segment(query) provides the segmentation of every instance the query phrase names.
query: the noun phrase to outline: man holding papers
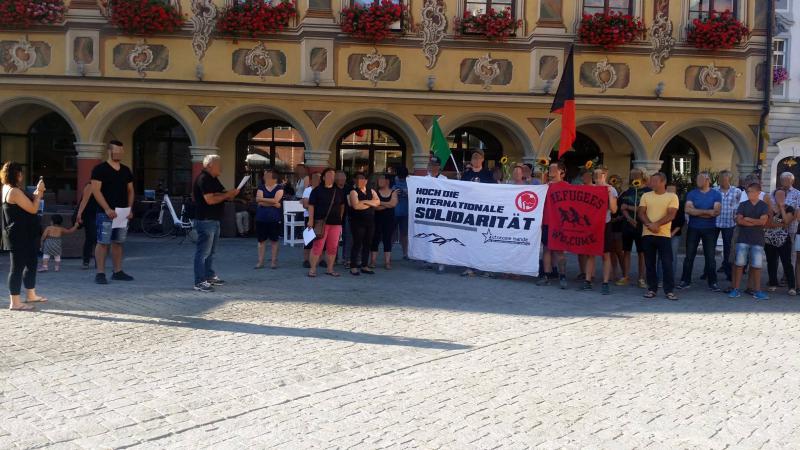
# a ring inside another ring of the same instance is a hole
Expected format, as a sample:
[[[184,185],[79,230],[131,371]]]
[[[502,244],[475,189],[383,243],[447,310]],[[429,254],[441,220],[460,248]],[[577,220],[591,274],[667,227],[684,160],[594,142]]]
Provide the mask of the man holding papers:
[[[194,227],[198,237],[196,251],[194,259],[194,289],[203,292],[213,292],[215,286],[222,286],[225,282],[217,276],[213,269],[213,258],[220,235],[221,221],[224,211],[224,202],[235,199],[241,189],[236,189],[226,192],[218,178],[222,170],[220,157],[216,155],[206,155],[203,161],[203,170],[195,180],[193,188],[193,195],[196,206],[196,218],[194,222]],[[239,186],[244,185],[245,180]]]
[[[124,148],[121,142],[114,140],[107,144],[108,159],[94,168],[91,175],[92,194],[99,207],[96,217],[97,241],[95,252],[97,271],[95,279],[96,284],[108,284],[105,272],[105,263],[109,247],[111,247],[113,266],[112,280],[123,281],[133,281],[132,277],[123,272],[122,268],[123,254],[123,247],[127,234],[127,220],[132,219],[132,209],[134,198],[133,176],[131,170],[121,162],[124,155]],[[123,217],[119,217],[118,212],[122,213]]]

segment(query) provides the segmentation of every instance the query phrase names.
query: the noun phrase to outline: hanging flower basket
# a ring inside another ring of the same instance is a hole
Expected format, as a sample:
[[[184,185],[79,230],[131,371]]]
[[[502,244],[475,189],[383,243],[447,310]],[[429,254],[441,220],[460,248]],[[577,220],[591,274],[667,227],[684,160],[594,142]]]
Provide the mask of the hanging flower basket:
[[[67,9],[63,0],[0,0],[0,27],[5,28],[28,28],[33,25],[48,25],[59,24],[63,22],[65,13]]]
[[[276,4],[267,3],[262,0],[248,0],[228,7],[222,11],[217,21],[217,29],[220,34],[236,39],[240,37],[257,37],[277,33],[287,28],[294,17],[298,16],[295,1],[281,1]]]
[[[641,20],[637,17],[620,13],[611,12],[607,14],[599,13],[592,15],[587,14],[583,15],[578,32],[579,41],[585,44],[600,46],[607,50],[611,50],[634,41],[644,35],[645,29]]]
[[[390,0],[381,0],[381,2],[370,6],[356,5],[344,8],[341,13],[340,30],[354,38],[376,44],[392,37],[391,25],[402,19],[406,11],[406,4],[395,4]]]
[[[714,11],[705,19],[694,19],[689,29],[687,40],[689,42],[697,48],[710,50],[727,49],[732,48],[746,40],[750,34],[750,30],[739,21],[731,12],[726,10],[725,12],[721,13]]]
[[[490,40],[502,42],[514,35],[517,29],[522,26],[522,20],[515,20],[509,7],[500,12],[490,7],[486,13],[475,15],[469,10],[465,10],[461,18],[456,18],[455,23],[456,29],[460,35],[481,35]]]
[[[773,86],[781,86],[785,82],[789,80],[789,72],[783,67],[773,67]]]
[[[170,33],[181,27],[184,22],[184,17],[166,0],[108,0],[107,7],[110,12],[110,22],[125,34],[148,36],[160,33]]]

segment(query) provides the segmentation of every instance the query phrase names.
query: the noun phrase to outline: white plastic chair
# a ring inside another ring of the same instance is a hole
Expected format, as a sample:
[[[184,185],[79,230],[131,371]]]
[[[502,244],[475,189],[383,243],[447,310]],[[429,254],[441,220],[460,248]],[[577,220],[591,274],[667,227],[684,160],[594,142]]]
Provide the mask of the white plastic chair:
[[[305,227],[305,221],[301,215],[299,221],[297,216],[305,211],[300,201],[287,201],[289,200],[283,202],[284,225],[284,245],[294,246],[296,244],[304,245],[304,241],[301,232],[299,237],[296,236],[296,231],[298,227]]]

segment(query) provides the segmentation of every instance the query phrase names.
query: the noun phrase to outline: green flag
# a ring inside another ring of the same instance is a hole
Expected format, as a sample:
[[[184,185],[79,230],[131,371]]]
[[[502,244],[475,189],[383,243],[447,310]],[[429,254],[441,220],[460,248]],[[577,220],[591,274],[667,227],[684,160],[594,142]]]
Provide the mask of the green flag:
[[[439,159],[442,166],[446,164],[451,155],[451,151],[448,142],[441,129],[438,122],[438,116],[433,119],[431,142],[431,152]]]

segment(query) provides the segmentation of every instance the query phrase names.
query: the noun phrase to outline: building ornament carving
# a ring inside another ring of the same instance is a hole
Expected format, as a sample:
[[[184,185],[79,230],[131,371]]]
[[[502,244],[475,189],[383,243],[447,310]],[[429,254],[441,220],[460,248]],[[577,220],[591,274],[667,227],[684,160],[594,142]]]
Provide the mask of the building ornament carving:
[[[218,11],[212,0],[192,0],[191,7],[193,15],[190,20],[193,26],[192,48],[198,60],[202,61],[208,48],[212,36],[215,29]]]
[[[379,80],[380,76],[384,74],[387,64],[385,57],[376,50],[378,49],[373,49],[372,53],[367,54],[362,57],[360,68],[360,74],[366,79],[372,82],[373,86],[376,86]]]
[[[491,83],[499,76],[501,71],[498,63],[493,61],[491,56],[488,52],[487,54],[478,58],[473,70],[482,82],[483,89],[487,90],[491,89]]]
[[[422,36],[423,52],[427,60],[426,68],[430,69],[434,68],[438,59],[438,55],[440,51],[439,43],[444,39],[448,22],[444,10],[444,4],[442,0],[425,0],[422,10],[422,20],[420,28],[420,33]]]
[[[599,86],[601,90],[600,92],[606,92],[609,87],[613,86],[617,79],[617,74],[612,64],[609,64],[606,57],[602,60],[597,62],[593,69],[592,74],[596,82]]]
[[[36,63],[37,57],[35,49],[26,38],[28,37],[24,37],[12,45],[9,50],[10,58],[10,62],[13,67],[8,71],[12,73],[24,73]]]
[[[262,42],[259,42],[259,44],[248,52],[245,57],[245,65],[250,69],[257,73],[258,76],[264,81],[273,67],[273,61],[272,61],[268,51]]]
[[[146,71],[154,59],[154,53],[144,41],[139,41],[133,49],[128,53],[128,63],[142,78],[146,77]]]
[[[663,12],[659,12],[656,17],[650,32],[652,48],[650,55],[651,64],[655,73],[660,73],[664,67],[664,60],[669,58],[673,49],[675,44],[675,40],[673,36],[673,24]]]
[[[725,80],[721,72],[716,68],[713,62],[701,70],[699,74],[699,82],[702,90],[707,91],[711,95],[721,90],[725,85]]]

